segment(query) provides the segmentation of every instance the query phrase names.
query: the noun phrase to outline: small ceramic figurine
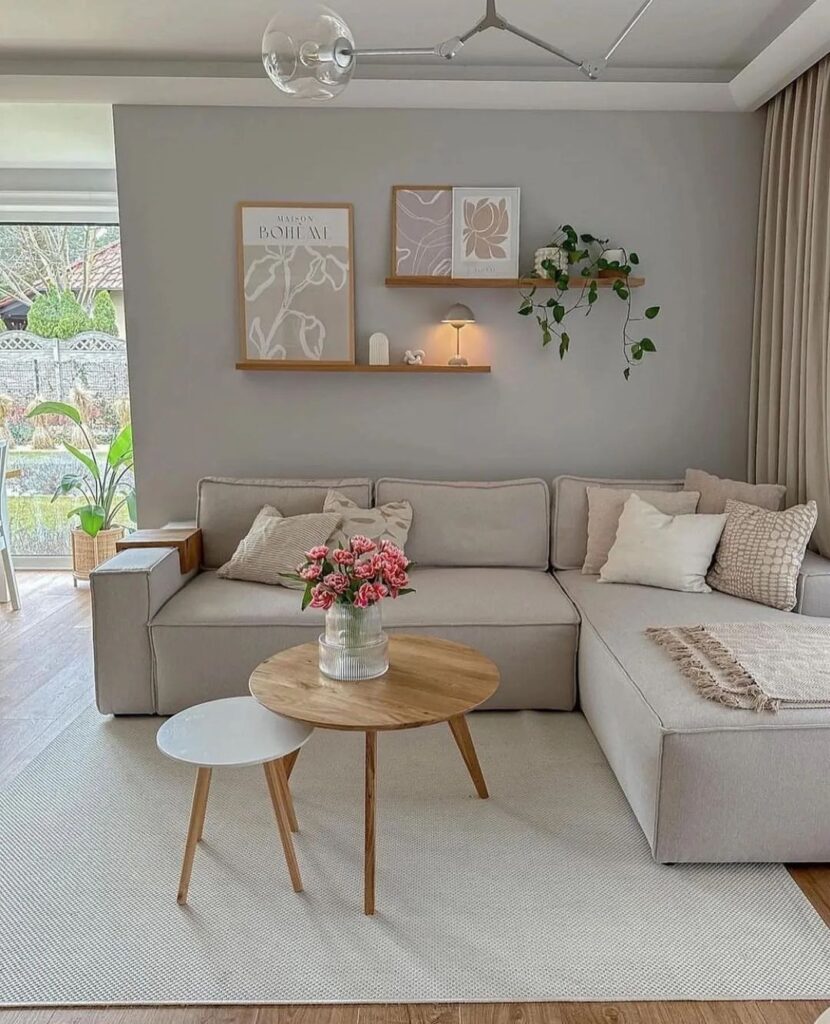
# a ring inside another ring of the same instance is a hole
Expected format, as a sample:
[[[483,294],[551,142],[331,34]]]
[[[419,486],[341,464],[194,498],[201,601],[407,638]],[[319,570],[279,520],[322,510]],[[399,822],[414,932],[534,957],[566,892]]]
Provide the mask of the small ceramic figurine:
[[[404,362],[408,364],[415,365],[423,364],[426,354],[424,350],[419,349],[414,351],[408,349],[404,354]]]

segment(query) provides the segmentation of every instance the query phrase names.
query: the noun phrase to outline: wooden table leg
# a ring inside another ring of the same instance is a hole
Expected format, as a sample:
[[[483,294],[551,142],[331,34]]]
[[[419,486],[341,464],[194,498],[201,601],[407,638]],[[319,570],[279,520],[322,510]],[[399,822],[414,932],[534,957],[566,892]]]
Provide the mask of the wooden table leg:
[[[469,730],[465,715],[460,715],[449,719],[448,723],[463,759],[472,779],[479,797],[486,799],[489,795]]]
[[[286,810],[291,831],[295,833],[298,832],[298,824],[294,805],[284,764],[284,759],[279,759],[272,762],[276,780],[278,784],[283,804]]]
[[[188,830],[177,898],[178,904],[186,904],[188,891],[197,844],[202,833],[211,775],[211,769],[206,767],[198,767],[193,796]]]
[[[201,842],[203,836],[207,802],[208,801],[210,785],[212,777],[212,773],[209,768],[207,778],[205,785],[204,802],[205,806],[202,815],[201,822],[197,839],[197,842]]]
[[[365,835],[364,858],[364,914],[372,916],[375,912],[375,832],[377,737],[376,731],[367,731],[365,749]]]
[[[277,822],[280,838],[294,891],[299,892],[303,890],[302,882],[293,844],[288,816],[283,802],[274,762],[264,762],[263,767],[268,789]]]
[[[285,769],[286,778],[290,780],[290,778],[300,751],[299,748],[287,755],[282,759]]]

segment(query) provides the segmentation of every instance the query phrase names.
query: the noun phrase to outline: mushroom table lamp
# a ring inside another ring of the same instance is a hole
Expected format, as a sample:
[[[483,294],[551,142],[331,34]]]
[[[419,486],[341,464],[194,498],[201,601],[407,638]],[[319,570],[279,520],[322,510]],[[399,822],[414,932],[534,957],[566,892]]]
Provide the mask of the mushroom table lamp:
[[[476,322],[473,314],[468,306],[461,304],[454,304],[443,317],[441,322],[451,324],[456,330],[456,354],[448,360],[448,366],[464,366],[468,365],[467,359],[460,355],[460,331],[464,326]]]

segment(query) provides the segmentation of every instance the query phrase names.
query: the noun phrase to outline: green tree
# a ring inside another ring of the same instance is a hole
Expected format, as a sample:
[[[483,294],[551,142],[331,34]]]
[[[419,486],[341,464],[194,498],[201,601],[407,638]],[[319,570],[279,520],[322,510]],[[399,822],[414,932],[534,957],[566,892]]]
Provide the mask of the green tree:
[[[29,331],[41,337],[48,338],[67,339],[90,329],[92,325],[90,318],[71,291],[59,291],[52,289],[36,298],[29,309],[27,326]]]
[[[108,291],[99,291],[94,297],[91,316],[93,329],[113,336],[118,336],[118,326],[115,306]]]

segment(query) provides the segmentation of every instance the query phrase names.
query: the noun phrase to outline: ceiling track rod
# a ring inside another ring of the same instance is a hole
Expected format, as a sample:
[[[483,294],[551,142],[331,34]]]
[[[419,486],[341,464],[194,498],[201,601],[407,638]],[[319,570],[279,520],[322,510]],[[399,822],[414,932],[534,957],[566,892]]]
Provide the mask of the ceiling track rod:
[[[501,16],[496,9],[496,0],[486,0],[485,13],[479,21],[464,33],[446,40],[432,47],[394,48],[370,48],[362,49],[342,47],[340,51],[345,56],[363,57],[430,56],[452,60],[471,38],[490,29],[498,29],[509,33],[557,57],[578,69],[590,79],[597,78],[601,70],[650,6],[653,0],[644,0],[618,36],[602,61],[592,62],[577,59],[554,45],[514,25]]]
[[[608,61],[619,46],[634,27],[650,6],[653,0],[644,0],[644,1],[620,33],[606,54],[604,60]]]

